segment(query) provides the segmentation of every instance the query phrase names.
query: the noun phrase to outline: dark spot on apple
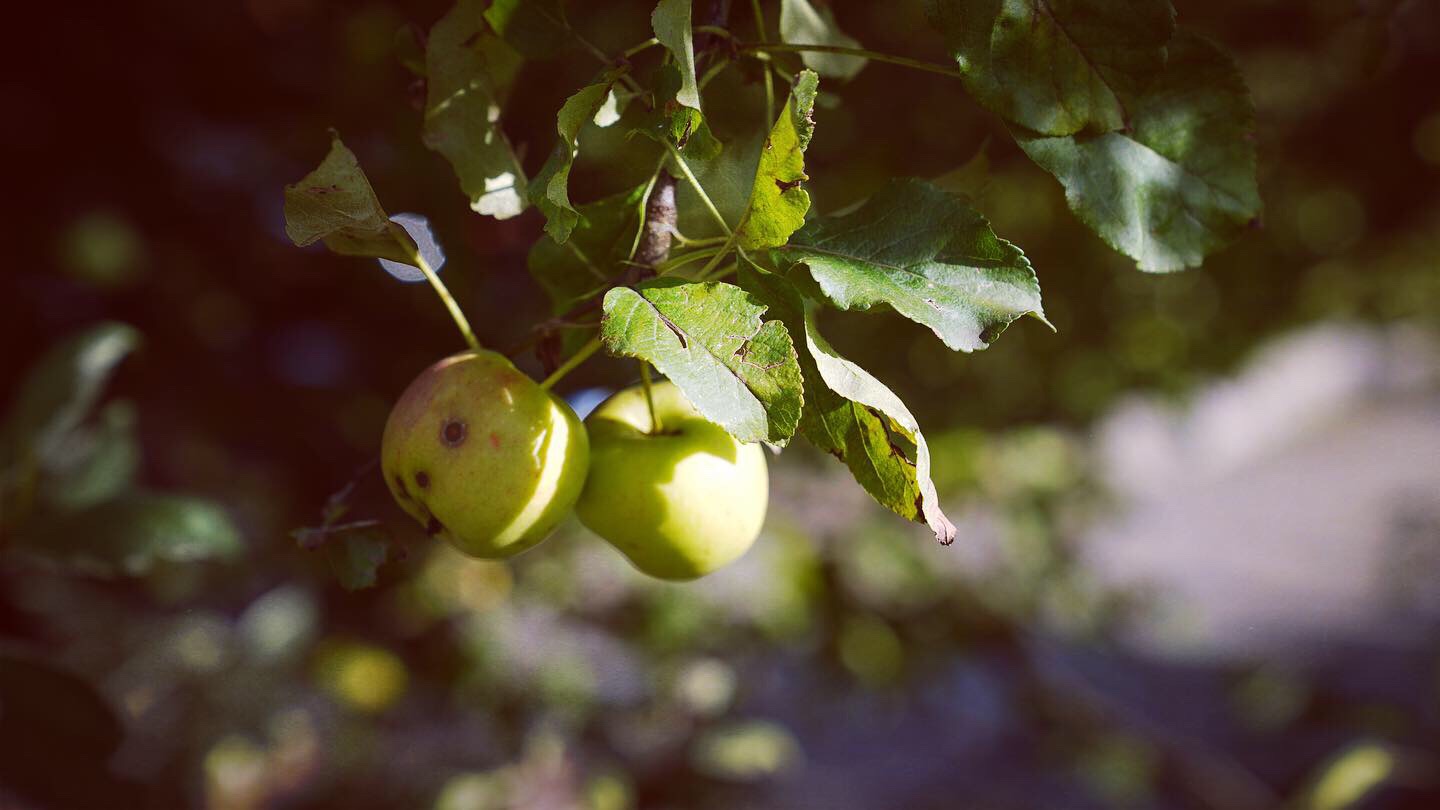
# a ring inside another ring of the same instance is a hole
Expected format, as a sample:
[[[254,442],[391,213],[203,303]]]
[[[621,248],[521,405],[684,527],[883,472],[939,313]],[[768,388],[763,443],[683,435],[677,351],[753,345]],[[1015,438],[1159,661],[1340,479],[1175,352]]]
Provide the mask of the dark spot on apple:
[[[423,471],[418,471],[415,475],[415,482],[421,489],[425,489],[429,487],[430,482],[430,478],[427,472]]]
[[[489,441],[492,448],[498,450],[501,446],[501,440],[496,432],[491,432],[489,435]]]
[[[441,439],[442,443],[450,447],[458,447],[465,441],[468,431],[466,423],[457,419],[452,419],[445,422],[441,429]]]
[[[396,475],[394,479],[394,486],[397,497],[407,499],[410,497],[404,481],[399,475]]]
[[[427,535],[433,537],[446,531],[445,527],[437,518],[432,515],[426,525],[425,530]]]

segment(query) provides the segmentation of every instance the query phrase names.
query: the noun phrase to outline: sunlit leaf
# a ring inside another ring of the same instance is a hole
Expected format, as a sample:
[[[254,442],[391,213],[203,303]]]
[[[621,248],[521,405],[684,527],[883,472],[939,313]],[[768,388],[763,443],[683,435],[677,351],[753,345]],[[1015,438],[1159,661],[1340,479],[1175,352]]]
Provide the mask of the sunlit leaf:
[[[458,0],[454,8],[431,28],[426,50],[427,90],[423,134],[425,145],[447,157],[460,181],[461,188],[476,212],[502,219],[517,215],[525,208],[525,175],[499,123],[501,108],[520,67],[520,55],[490,31],[481,16],[484,0]]]
[[[611,95],[611,82],[602,82],[587,86],[567,99],[557,114],[557,130],[560,140],[551,156],[530,186],[531,199],[546,217],[545,231],[555,242],[563,244],[568,239],[580,216],[570,201],[568,187],[569,173],[579,152],[579,138],[582,128],[597,116]]]
[[[65,437],[83,421],[99,399],[115,367],[140,344],[140,334],[128,325],[107,321],[70,338],[50,349],[23,380],[7,414],[0,436],[0,464],[30,454],[42,460],[54,453]]]
[[[884,304],[910,319],[931,328],[951,349],[967,351],[986,348],[1012,321],[1028,313],[1044,321],[1038,281],[1026,257],[1016,246],[996,236],[986,220],[962,198],[917,179],[891,181],[852,214],[815,219],[797,232],[781,253],[786,259],[804,263],[826,297],[842,309],[867,309]]]
[[[639,237],[643,218],[646,185],[642,184],[630,190],[578,207],[579,221],[563,246],[547,235],[541,237],[530,251],[527,262],[528,269],[550,296],[556,312],[561,312],[602,289],[624,270],[626,261],[632,257]]]
[[[160,562],[190,562],[234,557],[244,549],[240,533],[223,509],[209,501],[171,494],[132,492],[76,512],[57,514],[31,520],[17,538],[16,549],[47,559],[79,572],[105,576],[143,574]]]
[[[810,206],[810,198],[802,183],[809,179],[804,170],[804,155],[814,131],[813,111],[819,76],[807,69],[797,77],[790,99],[786,102],[761,151],[748,205],[736,232],[736,243],[747,250],[783,246],[793,233],[803,225]]]
[[[331,250],[339,254],[380,258],[403,263],[412,263],[413,244],[404,230],[392,225],[355,156],[342,142],[337,132],[332,131],[332,142],[329,152],[318,168],[296,183],[284,189],[287,236],[299,247],[322,241]]]
[[[764,441],[783,445],[794,432],[800,419],[803,397],[800,371],[791,337],[780,322],[760,319],[766,308],[737,286],[718,282],[696,283],[663,277],[634,288],[614,288],[605,297],[601,337],[609,353],[647,360],[677,385],[700,413],[744,442]]]
[[[1123,129],[1133,112],[1124,98],[1125,92],[1165,66],[1165,47],[1174,29],[1174,10],[1168,0],[927,0],[927,10],[933,26],[942,34],[964,76],[965,87],[986,107],[1008,120],[1036,132],[1051,135],[1070,135],[1081,131],[1097,133]]]
[[[840,30],[830,9],[826,6],[817,9],[809,0],[781,0],[779,30],[782,41],[792,44],[803,44],[850,48],[860,48],[860,43]],[[858,73],[868,61],[864,57],[818,52],[801,52],[801,59],[807,67],[828,78],[848,80]]]
[[[1207,255],[1229,242],[1260,215],[1261,203],[1257,187],[1253,111],[1244,83],[1232,60],[1210,42],[1183,31],[1172,40],[1167,68],[1142,92],[1126,98],[1131,127],[1124,132],[1052,138],[1016,132],[1017,141],[1029,156],[1063,183],[1071,210],[1111,246],[1134,259],[1142,271],[1169,272],[1199,265]]]
[[[813,445],[845,463],[858,483],[882,505],[904,518],[927,524],[942,544],[952,542],[956,528],[941,511],[930,470],[931,462],[928,446],[911,412],[889,389],[865,371],[837,353],[819,332],[814,319],[814,303],[805,301],[789,280],[742,260],[739,282],[769,306],[768,313],[783,322],[792,335],[805,337],[797,352],[804,383],[804,406],[800,426],[801,435]]]
[[[594,116],[592,120],[597,127],[606,128],[618,123],[622,118],[631,101],[636,98],[636,94],[622,87],[612,85],[606,99]]]
[[[691,17],[692,13],[692,0],[660,0],[652,14],[651,21],[654,32],[661,45],[671,54],[679,71],[681,86],[675,97],[676,103],[698,111],[701,106],[696,70]]]

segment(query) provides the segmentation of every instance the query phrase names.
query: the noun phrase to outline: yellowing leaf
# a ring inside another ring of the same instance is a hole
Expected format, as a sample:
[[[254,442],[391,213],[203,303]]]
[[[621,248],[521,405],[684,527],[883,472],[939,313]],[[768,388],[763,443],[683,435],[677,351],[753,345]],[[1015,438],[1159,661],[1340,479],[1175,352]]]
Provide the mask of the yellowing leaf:
[[[783,246],[793,233],[802,226],[810,205],[809,195],[802,185],[808,178],[804,170],[804,155],[814,131],[813,112],[819,76],[807,69],[798,76],[790,97],[770,133],[761,152],[747,209],[736,231],[736,244],[747,250]]]
[[[474,211],[501,219],[517,216],[525,207],[525,175],[498,123],[501,107],[520,66],[520,55],[488,29],[482,16],[484,0],[461,0],[431,28],[426,49],[427,94],[423,135],[425,144],[449,160]]]

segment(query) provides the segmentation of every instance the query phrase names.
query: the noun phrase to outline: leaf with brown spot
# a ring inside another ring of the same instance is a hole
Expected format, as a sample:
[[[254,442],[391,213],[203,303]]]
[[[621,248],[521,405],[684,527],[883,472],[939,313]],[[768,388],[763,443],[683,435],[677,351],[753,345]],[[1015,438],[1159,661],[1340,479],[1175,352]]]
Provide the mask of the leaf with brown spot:
[[[312,173],[284,189],[284,209],[287,236],[298,246],[306,246],[320,240],[333,252],[344,255],[380,258],[413,265],[416,246],[404,229],[391,223],[354,154],[343,144],[338,133],[332,130],[332,143],[327,156]]]
[[[804,222],[811,203],[808,193],[801,185],[809,177],[805,174],[804,153],[814,132],[813,111],[818,88],[818,75],[807,69],[797,77],[791,95],[770,132],[760,156],[748,205],[735,234],[737,244],[746,250],[782,246]]]
[[[815,303],[805,300],[790,281],[742,259],[739,284],[768,305],[768,313],[777,318],[798,338],[797,355],[804,381],[805,406],[799,432],[816,447],[846,463],[857,482],[880,503],[904,518],[927,524],[941,544],[949,544],[955,537],[955,527],[942,512],[930,473],[931,461],[927,444],[912,414],[894,393],[860,367],[839,355],[817,330],[814,317]]]

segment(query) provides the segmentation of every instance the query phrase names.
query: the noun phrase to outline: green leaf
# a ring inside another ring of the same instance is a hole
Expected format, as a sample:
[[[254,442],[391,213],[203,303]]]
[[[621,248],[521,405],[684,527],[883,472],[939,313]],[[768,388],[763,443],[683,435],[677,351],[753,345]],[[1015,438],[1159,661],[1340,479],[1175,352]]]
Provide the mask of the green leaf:
[[[530,198],[547,218],[546,233],[557,243],[566,243],[579,218],[579,213],[570,203],[568,192],[569,173],[579,152],[579,134],[584,125],[594,120],[611,96],[611,82],[602,82],[587,86],[568,98],[557,115],[557,129],[560,140],[550,158],[530,186]]]
[[[748,205],[736,232],[736,244],[745,249],[760,249],[784,245],[793,233],[803,225],[810,205],[809,194],[800,184],[809,179],[804,170],[804,153],[814,132],[813,109],[818,86],[818,76],[814,71],[804,70],[797,78],[791,94],[770,133],[760,154]]]
[[[543,287],[553,302],[555,313],[563,312],[607,286],[625,269],[624,263],[632,257],[641,234],[647,185],[641,184],[633,189],[578,207],[579,220],[569,239],[562,245],[546,234],[530,250],[527,262],[530,273]]]
[[[764,130],[754,129],[722,145],[703,121],[681,153],[714,205],[727,223],[739,223],[749,209],[765,141]],[[710,214],[689,182],[681,181],[677,186],[678,230],[692,238],[723,236],[723,232]],[[674,174],[683,176],[677,169]]]
[[[1124,132],[1052,138],[1017,132],[1017,141],[1029,156],[1063,183],[1069,205],[1076,215],[1115,249],[1135,259],[1140,269],[1150,272],[1168,272],[1199,265],[1207,255],[1229,242],[1260,215],[1261,204],[1256,181],[1253,109],[1240,74],[1233,61],[1218,48],[1196,35],[1181,31],[1171,42],[1167,67],[1141,92],[1126,99],[1132,127]]]
[[[647,113],[636,114],[629,131],[659,143],[674,146],[727,223],[737,223],[747,210],[767,133],[757,128],[748,128],[733,140],[723,143],[716,137],[703,117],[697,113],[690,119],[666,110],[689,110],[672,102],[680,86],[679,74],[674,65],[666,65],[662,68],[655,92],[657,106]],[[727,235],[709,213],[691,184],[687,181],[677,185],[678,230],[692,238]],[[672,159],[667,167],[673,176],[683,177],[684,173]]]
[[[593,123],[600,128],[608,128],[621,121],[629,104],[639,95],[629,90],[612,84],[609,93],[600,108],[592,118]]]
[[[237,556],[244,548],[239,531],[220,507],[206,500],[164,493],[132,492],[79,511],[32,519],[17,537],[16,549],[66,565],[76,571],[104,576],[144,574],[159,562],[191,562]]]
[[[376,525],[347,531],[338,531],[327,540],[324,546],[324,552],[332,571],[343,588],[349,591],[360,590],[374,586],[378,578],[378,570],[390,557],[391,541],[385,530]]]
[[[1174,8],[1165,0],[926,0],[931,24],[942,34],[963,75],[967,90],[982,104],[1005,119],[1044,135],[1069,135],[1083,131],[1097,133],[1123,129],[1133,112],[1123,97],[1131,87],[1164,68],[1167,44],[1174,30]]]
[[[743,442],[764,441],[783,446],[792,436],[800,419],[803,401],[801,374],[791,336],[780,322],[760,319],[766,308],[752,296],[734,285],[719,282],[697,283],[662,277],[633,288],[615,288],[606,295],[600,336],[609,353],[647,360],[677,385],[700,412]]]
[[[525,175],[499,123],[501,109],[521,64],[520,56],[500,38],[492,34],[481,17],[484,0],[461,0],[431,28],[426,52],[427,92],[423,132],[424,144],[449,160],[474,211],[501,219],[517,216],[525,207]]]
[[[570,44],[570,32],[561,0],[494,0],[483,16],[492,29],[525,58],[540,59],[554,56]]]
[[[807,0],[780,0],[779,33],[782,41],[791,44],[821,45],[859,49],[860,43],[840,30],[828,5],[817,9]],[[868,61],[863,57],[815,52],[801,52],[801,59],[807,67],[828,78],[848,80],[858,73]]]
[[[679,69],[673,64],[667,64],[662,67],[654,95],[659,102],[648,117],[652,122],[649,131],[659,141],[683,149],[694,140],[698,145],[688,151],[710,157],[718,152],[720,144],[710,131],[704,117],[699,110],[681,104],[675,99],[682,88]]]
[[[337,254],[389,259],[400,263],[413,264],[414,243],[403,229],[392,225],[355,156],[342,142],[338,133],[332,130],[332,147],[319,167],[295,184],[286,187],[284,208],[287,236],[298,246],[307,246],[319,240]]]
[[[800,230],[780,252],[787,260],[804,263],[826,297],[842,309],[865,309],[886,304],[907,318],[931,328],[950,348],[965,351],[985,348],[1014,320],[1029,313],[1044,322],[1038,280],[1021,250],[995,235],[987,221],[960,196],[945,192],[922,180],[892,180],[855,212],[842,216],[815,219]]]
[[[49,506],[69,510],[85,508],[114,497],[133,484],[141,464],[141,447],[135,432],[135,409],[129,402],[113,402],[102,410],[96,424],[80,427],[68,434],[42,465],[41,495]]]
[[[29,455],[44,461],[56,452],[59,446],[93,409],[116,366],[140,345],[140,334],[129,325],[107,321],[71,337],[49,350],[29,372],[21,384],[0,432],[0,466]]]
[[[927,524],[941,543],[949,544],[955,536],[955,527],[942,512],[931,476],[929,448],[912,414],[891,391],[865,371],[838,354],[819,333],[814,318],[815,303],[806,301],[788,279],[764,271],[742,258],[739,276],[739,284],[769,306],[769,314],[781,320],[793,335],[804,335],[805,341],[796,349],[804,383],[804,406],[799,431],[811,444],[845,463],[858,483],[880,503],[905,519]]]
[[[679,71],[681,85],[675,97],[677,103],[693,110],[700,110],[701,106],[696,70],[691,17],[692,11],[692,0],[660,0],[652,14],[651,21],[656,38],[672,57]]]

